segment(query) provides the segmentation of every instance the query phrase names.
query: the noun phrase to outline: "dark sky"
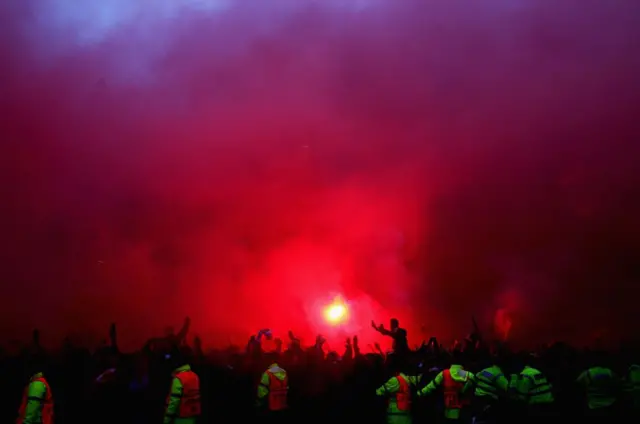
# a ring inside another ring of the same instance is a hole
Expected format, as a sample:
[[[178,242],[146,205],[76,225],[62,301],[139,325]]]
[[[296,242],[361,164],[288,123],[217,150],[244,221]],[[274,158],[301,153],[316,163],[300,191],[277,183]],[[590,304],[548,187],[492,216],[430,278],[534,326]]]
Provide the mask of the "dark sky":
[[[637,328],[640,316],[636,294],[640,276],[640,122],[640,1],[409,1],[199,1],[110,1],[106,2],[21,0],[0,4],[0,195],[1,322],[12,338],[37,325],[52,340],[67,332],[104,334],[110,320],[119,321],[125,341],[134,342],[192,315],[195,329],[215,343],[224,343],[266,326],[280,332],[292,328],[309,338],[314,331],[332,332],[320,323],[318,309],[338,293],[348,299],[353,310],[348,332],[364,331],[371,318],[384,321],[395,315],[415,334],[421,325],[445,339],[467,331],[471,313],[488,329],[496,309],[504,308],[512,318],[511,337],[586,339],[596,333],[614,335]]]

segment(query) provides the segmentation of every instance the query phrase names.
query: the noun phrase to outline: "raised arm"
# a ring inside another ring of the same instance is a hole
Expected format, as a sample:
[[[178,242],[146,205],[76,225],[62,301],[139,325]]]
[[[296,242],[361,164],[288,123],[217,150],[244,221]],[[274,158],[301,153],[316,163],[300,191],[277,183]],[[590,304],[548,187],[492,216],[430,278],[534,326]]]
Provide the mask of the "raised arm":
[[[185,338],[188,333],[190,327],[191,321],[189,317],[186,317],[185,319],[182,327],[176,336],[177,340],[178,343],[182,342]]]

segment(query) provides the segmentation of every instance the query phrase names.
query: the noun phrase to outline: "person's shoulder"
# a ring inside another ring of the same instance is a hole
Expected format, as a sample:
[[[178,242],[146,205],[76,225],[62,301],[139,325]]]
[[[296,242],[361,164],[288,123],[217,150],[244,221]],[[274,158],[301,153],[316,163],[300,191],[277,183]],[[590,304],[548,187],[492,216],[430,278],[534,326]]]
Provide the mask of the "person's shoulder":
[[[44,394],[42,393],[46,392],[47,386],[43,381],[40,380],[30,381],[29,388],[30,396]]]
[[[403,328],[398,328],[398,333],[404,336],[408,335],[407,334],[407,330]]]

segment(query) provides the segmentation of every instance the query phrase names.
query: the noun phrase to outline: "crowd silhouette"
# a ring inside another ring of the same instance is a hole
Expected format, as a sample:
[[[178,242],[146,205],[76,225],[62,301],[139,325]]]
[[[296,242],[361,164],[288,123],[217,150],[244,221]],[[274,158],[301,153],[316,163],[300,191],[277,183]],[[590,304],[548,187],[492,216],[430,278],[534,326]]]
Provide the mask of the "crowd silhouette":
[[[127,424],[166,423],[165,410],[173,370],[187,362],[200,378],[201,411],[198,423],[225,423],[249,421],[307,422],[317,420],[333,422],[490,422],[503,423],[538,422],[549,419],[597,422],[638,422],[640,386],[637,380],[638,351],[628,342],[615,352],[590,349],[578,349],[562,343],[543,346],[534,351],[511,351],[506,343],[485,340],[476,328],[470,335],[446,348],[433,336],[416,349],[408,349],[405,330],[393,319],[389,329],[372,321],[374,330],[393,338],[394,351],[384,352],[377,343],[373,352],[364,352],[356,335],[346,339],[342,352],[327,351],[325,339],[319,334],[312,346],[304,346],[291,331],[282,340],[267,329],[259,330],[242,349],[231,346],[224,350],[203,350],[201,338],[189,336],[190,321],[187,317],[177,334],[168,327],[164,336],[149,339],[138,351],[126,353],[119,350],[116,325],[112,323],[108,342],[93,351],[65,340],[58,350],[45,350],[40,344],[40,333],[35,330],[30,344],[18,354],[2,353],[3,402],[0,411],[0,423],[15,422],[24,388],[36,371],[46,376],[55,400],[55,423]],[[288,382],[287,413],[274,415],[265,409],[259,398],[260,377],[274,363],[286,370]],[[549,385],[554,400],[544,408],[533,408],[519,397],[513,387],[526,365],[539,370]],[[459,416],[447,416],[441,388],[443,369],[465,376],[466,388]],[[400,419],[389,413],[389,399],[384,392],[399,374],[405,376],[411,387],[410,414]],[[494,403],[478,402],[479,379],[466,378],[489,368],[501,369],[506,386],[499,389]],[[588,370],[597,368],[611,371],[604,394],[615,400],[595,405],[593,396],[601,396],[603,392],[589,393],[592,374]]]

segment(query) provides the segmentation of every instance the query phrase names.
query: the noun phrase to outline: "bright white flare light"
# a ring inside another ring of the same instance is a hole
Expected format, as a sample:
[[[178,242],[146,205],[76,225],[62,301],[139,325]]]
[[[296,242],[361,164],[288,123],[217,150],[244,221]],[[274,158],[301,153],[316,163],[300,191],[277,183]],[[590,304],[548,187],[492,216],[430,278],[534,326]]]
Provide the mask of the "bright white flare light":
[[[347,317],[348,313],[347,307],[341,300],[337,299],[325,308],[324,313],[325,318],[330,324],[334,325],[339,324],[345,321]]]

